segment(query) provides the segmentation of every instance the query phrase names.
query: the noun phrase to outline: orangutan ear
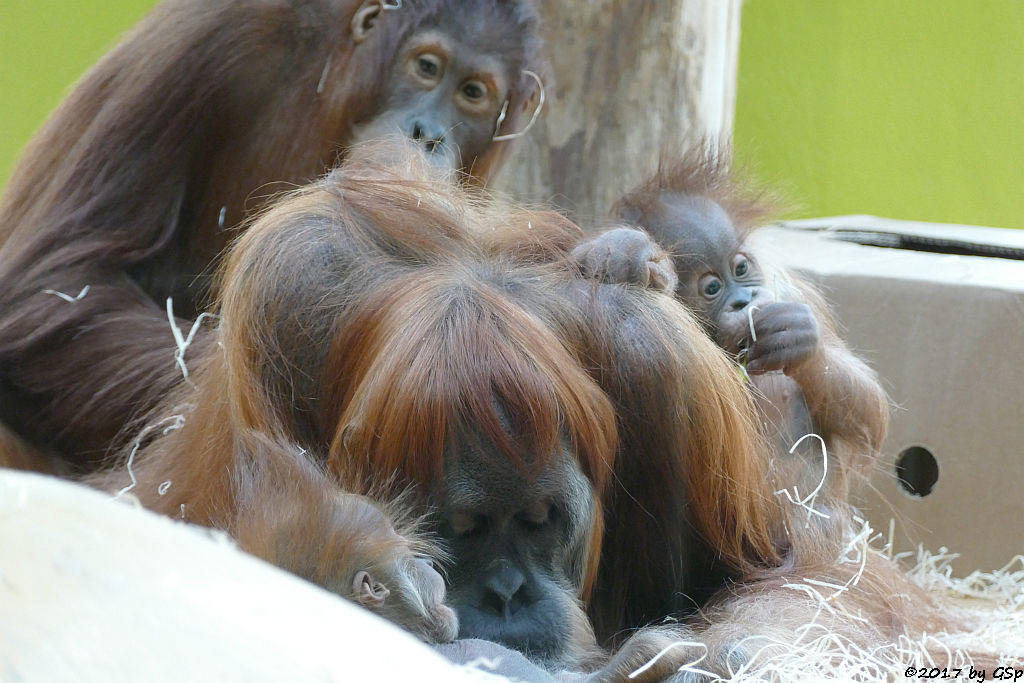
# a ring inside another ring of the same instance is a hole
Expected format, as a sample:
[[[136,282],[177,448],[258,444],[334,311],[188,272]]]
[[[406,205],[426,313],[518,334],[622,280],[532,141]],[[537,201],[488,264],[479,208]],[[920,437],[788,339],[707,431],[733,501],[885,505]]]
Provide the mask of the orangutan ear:
[[[353,580],[353,595],[356,602],[370,609],[379,609],[384,603],[390,593],[389,589],[374,579],[367,571],[358,571]]]
[[[382,0],[365,0],[353,16],[350,26],[351,33],[353,38],[356,43],[361,43],[369,36],[382,9]]]

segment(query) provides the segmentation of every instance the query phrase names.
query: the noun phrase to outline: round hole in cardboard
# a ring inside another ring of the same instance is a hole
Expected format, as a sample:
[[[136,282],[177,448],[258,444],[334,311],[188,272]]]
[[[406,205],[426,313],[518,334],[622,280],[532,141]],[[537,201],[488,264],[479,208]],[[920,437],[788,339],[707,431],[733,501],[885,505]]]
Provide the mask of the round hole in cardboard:
[[[909,495],[915,497],[924,497],[932,493],[939,476],[939,470],[937,461],[932,452],[922,446],[911,446],[900,452],[895,461],[895,471],[901,487]]]

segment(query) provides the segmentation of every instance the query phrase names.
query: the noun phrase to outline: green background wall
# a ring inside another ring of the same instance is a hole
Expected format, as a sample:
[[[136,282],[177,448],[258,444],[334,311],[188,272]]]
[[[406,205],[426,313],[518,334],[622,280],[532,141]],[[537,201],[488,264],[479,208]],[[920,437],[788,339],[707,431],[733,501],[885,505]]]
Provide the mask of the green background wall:
[[[910,219],[1024,228],[1024,0],[746,0],[742,16],[740,68],[735,140],[738,155],[749,160],[765,180],[782,181],[804,216],[864,213]]]
[[[903,218],[1024,228],[1024,189],[1020,172],[1024,151],[1024,0],[747,0],[744,6],[735,140],[738,157],[750,161],[760,177],[782,185],[803,216],[866,213]],[[153,4],[153,0],[0,0],[0,184],[6,180],[18,151],[70,87],[74,80]]]
[[[17,155],[33,133],[69,91],[71,86],[87,68],[116,43],[117,37],[136,22],[155,4],[155,0],[0,0],[0,185],[6,182]]]

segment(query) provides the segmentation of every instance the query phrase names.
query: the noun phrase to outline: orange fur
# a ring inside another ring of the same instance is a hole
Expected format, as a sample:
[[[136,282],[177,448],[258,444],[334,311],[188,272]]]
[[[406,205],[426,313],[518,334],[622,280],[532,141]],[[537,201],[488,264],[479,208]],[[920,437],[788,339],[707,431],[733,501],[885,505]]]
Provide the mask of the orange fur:
[[[741,661],[775,638],[778,643],[790,643],[797,629],[814,621],[866,649],[887,645],[904,636],[917,640],[924,634],[964,627],[953,609],[917,586],[876,548],[849,545],[860,527],[857,511],[848,503],[848,484],[877,465],[889,423],[889,402],[876,374],[844,345],[824,297],[807,282],[758,257],[763,287],[774,291],[774,301],[807,303],[820,330],[821,351],[795,369],[749,377],[749,387],[771,448],[733,452],[724,462],[696,461],[690,481],[694,515],[705,535],[714,524],[740,530],[769,529],[775,533],[775,552],[766,552],[750,540],[724,546],[723,555],[739,568],[739,580],[728,590],[719,592],[705,605],[695,626],[699,639],[708,645],[711,669],[724,673],[730,661]],[[694,263],[686,245],[703,246],[716,217],[691,234],[686,226],[701,212],[677,213],[679,204],[663,203],[666,198],[684,199],[701,208],[713,203],[723,210],[734,234],[721,236],[721,245],[735,244],[734,251],[761,256],[748,241],[764,221],[779,210],[773,194],[730,169],[731,154],[704,142],[680,156],[666,154],[655,173],[616,202],[614,217],[641,227],[677,257],[681,293],[692,294],[683,284],[685,267]],[[813,430],[824,439],[829,455],[827,484],[810,504],[825,517],[813,516],[805,507],[784,499],[775,490],[797,488],[806,496],[824,477],[818,443],[792,456],[787,452],[792,443],[786,401],[805,401]],[[822,594],[826,600],[807,599],[800,585]],[[705,327],[714,332],[717,321],[704,319]],[[752,482],[746,494],[737,483]],[[756,486],[761,476],[769,489]],[[719,266],[708,260],[708,272]]]
[[[581,281],[565,256],[580,232],[562,218],[475,199],[456,186],[437,182],[414,158],[401,163],[371,150],[358,152],[340,169],[319,183],[285,197],[255,223],[233,247],[223,272],[219,345],[210,345],[190,365],[195,388],[183,383],[147,421],[151,425],[191,402],[181,429],[151,432],[134,460],[135,494],[148,506],[198,522],[227,528],[245,510],[251,523],[248,543],[257,548],[277,516],[238,494],[254,464],[269,477],[263,486],[313,520],[329,520],[314,508],[343,491],[383,498],[410,489],[405,506],[422,510],[443,473],[445,450],[467,426],[478,426],[498,444],[498,455],[528,473],[545,464],[560,433],[568,438],[599,499],[600,510],[579,563],[579,588],[601,642],[619,642],[636,626],[703,607],[693,625],[641,629],[601,671],[622,673],[676,638],[698,638],[710,646],[712,670],[724,672],[754,632],[781,637],[814,618],[820,607],[786,586],[809,579],[851,584],[836,600],[829,626],[866,645],[954,623],[884,557],[872,552],[861,566],[844,558],[851,514],[840,495],[826,498],[832,518],[807,524],[774,494],[770,457],[751,397],[726,358],[685,310],[670,298],[637,288]],[[315,522],[304,529],[281,563],[301,567],[330,567],[331,550],[344,547],[336,526]],[[286,456],[319,473],[315,491],[294,485],[278,450],[253,447],[253,434],[293,445]],[[573,648],[582,661],[597,657],[589,625],[577,614]],[[662,676],[694,654],[683,647],[656,670]],[[125,483],[124,467],[109,471],[101,485],[115,489]],[[514,407],[510,426],[495,411],[495,402]],[[168,479],[173,485],[161,497],[158,487]]]
[[[300,447],[329,473],[325,487],[386,497],[411,485],[423,501],[442,472],[445,449],[464,427],[475,426],[524,472],[539,471],[565,437],[597,495],[597,510],[579,566],[579,597],[586,597],[602,638],[691,604],[679,588],[722,571],[735,575],[778,560],[773,542],[778,504],[769,491],[751,400],[724,358],[684,309],[659,293],[581,280],[566,256],[583,232],[557,213],[519,209],[473,197],[456,185],[440,183],[420,161],[386,150],[359,151],[328,179],[284,197],[252,224],[231,249],[221,275],[218,340],[188,360],[192,384],[182,382],[139,426],[152,425],[180,411],[186,418],[179,430],[150,429],[133,458],[134,493],[146,506],[199,523],[230,528],[242,505],[237,494],[248,458],[276,458],[274,449],[253,449],[251,433]],[[93,483],[115,490],[127,485],[124,460]],[[494,409],[498,403],[512,416],[509,433]],[[645,556],[650,572],[636,575],[633,557]],[[306,530],[318,539],[326,530]]]

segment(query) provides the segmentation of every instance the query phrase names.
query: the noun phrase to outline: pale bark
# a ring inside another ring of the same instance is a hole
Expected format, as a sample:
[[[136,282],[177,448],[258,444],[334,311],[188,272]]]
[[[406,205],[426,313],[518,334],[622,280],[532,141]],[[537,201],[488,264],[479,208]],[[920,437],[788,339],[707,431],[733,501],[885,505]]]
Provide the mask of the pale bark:
[[[546,91],[546,107],[534,128],[514,144],[519,145],[493,187],[524,202],[553,203],[587,226],[603,222],[614,199],[654,169],[660,150],[677,148],[701,136],[731,138],[736,85],[741,0],[590,0],[584,1],[540,0],[539,8],[544,21],[543,32],[555,74]]]

